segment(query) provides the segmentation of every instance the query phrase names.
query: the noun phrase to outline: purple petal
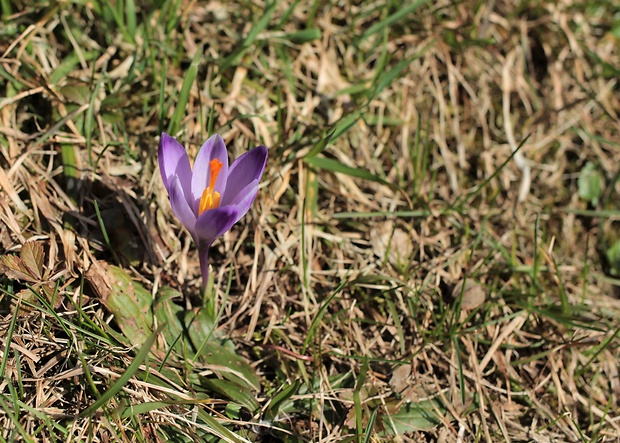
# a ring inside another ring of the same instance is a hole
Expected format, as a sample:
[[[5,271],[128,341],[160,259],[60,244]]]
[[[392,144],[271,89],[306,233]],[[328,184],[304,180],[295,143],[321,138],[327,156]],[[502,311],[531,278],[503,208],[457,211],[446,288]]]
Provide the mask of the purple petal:
[[[222,235],[232,227],[238,219],[238,208],[234,206],[226,206],[205,211],[205,212],[198,217],[195,226],[196,239],[197,243],[204,242],[210,242]]]
[[[228,172],[228,179],[226,189],[221,201],[222,206],[228,205],[236,199],[237,195],[241,193],[251,183],[255,181],[259,181],[263,173],[266,163],[268,153],[267,148],[263,146],[259,146],[245,153],[236,159],[231,166]]]
[[[216,158],[223,163],[222,169],[217,178],[214,190],[222,194],[226,186],[228,171],[228,160],[226,147],[222,138],[216,134],[208,139],[202,146],[195,159],[193,170],[193,175],[191,183],[191,187],[194,200],[193,207],[197,213],[201,196],[203,192],[209,185],[210,171],[210,161]]]
[[[179,177],[181,181],[181,185],[184,195],[188,196],[191,189],[191,179],[192,173],[187,153],[184,147],[175,139],[166,133],[162,133],[160,140],[158,152],[158,160],[162,179],[169,194],[175,177]]]
[[[238,209],[237,221],[247,213],[256,197],[258,190],[259,179],[257,179],[247,185],[244,189],[239,192],[230,204]]]
[[[185,196],[179,176],[175,176],[172,181],[169,193],[171,206],[174,213],[184,226],[190,233],[196,241],[195,232],[196,216],[188,204],[186,197]]]

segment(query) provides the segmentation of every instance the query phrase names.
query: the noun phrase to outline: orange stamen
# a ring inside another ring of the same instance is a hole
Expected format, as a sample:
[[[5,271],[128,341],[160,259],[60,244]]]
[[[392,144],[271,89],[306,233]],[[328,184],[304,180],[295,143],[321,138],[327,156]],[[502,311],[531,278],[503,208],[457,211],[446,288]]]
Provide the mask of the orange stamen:
[[[209,165],[210,169],[210,173],[209,188],[214,189],[215,184],[218,176],[223,166],[223,163],[216,158],[212,160],[211,160]]]
[[[204,190],[200,200],[198,215],[200,215],[207,210],[213,209],[219,207],[220,201],[220,194],[214,190],[217,178],[224,164],[216,158],[216,159],[211,160],[209,165],[210,171],[209,186]]]

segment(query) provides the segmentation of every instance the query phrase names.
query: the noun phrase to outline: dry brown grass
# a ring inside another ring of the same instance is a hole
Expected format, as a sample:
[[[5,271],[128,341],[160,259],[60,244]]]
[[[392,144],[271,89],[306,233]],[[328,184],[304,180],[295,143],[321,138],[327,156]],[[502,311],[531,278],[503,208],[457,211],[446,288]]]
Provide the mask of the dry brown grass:
[[[400,10],[377,3],[331,5],[308,2],[274,7],[267,25],[237,58],[227,58],[257,26],[267,7],[263,3],[186,2],[174,13],[167,2],[152,14],[140,9],[136,43],[124,35],[101,3],[14,6],[0,41],[0,166],[0,252],[16,255],[30,239],[46,250],[40,276],[23,276],[5,265],[1,286],[2,368],[0,411],[3,440],[146,441],[197,439],[202,429],[225,440],[304,441],[425,441],[620,442],[620,386],[618,364],[620,304],[613,264],[604,254],[618,236],[619,97],[617,93],[618,39],[614,5],[568,1],[556,3],[498,2],[424,5],[390,24],[388,17]],[[287,410],[275,415],[227,416],[225,395],[197,396],[190,373],[147,361],[170,384],[152,383],[138,371],[106,408],[89,417],[78,416],[129,367],[138,348],[129,352],[110,313],[102,306],[85,273],[101,262],[122,266],[155,296],[163,285],[185,293],[185,304],[200,297],[199,261],[190,238],[173,215],[154,160],[159,133],[168,127],[193,56],[204,50],[177,135],[193,155],[207,136],[208,123],[225,139],[233,157],[260,143],[270,147],[270,158],[259,196],[250,214],[211,250],[221,328],[261,375],[262,392],[255,394],[263,408],[289,382],[302,381]],[[431,411],[435,423],[394,437],[381,434],[399,414],[417,403]],[[589,160],[606,180],[600,202],[592,206],[578,196],[577,179]],[[314,146],[358,111],[362,117],[315,156]],[[121,415],[127,405],[183,399],[131,418]],[[203,411],[235,432],[234,439],[199,419]],[[295,31],[317,29],[321,37],[302,43]],[[372,86],[386,80],[385,87],[374,94]],[[380,22],[387,27],[368,34]],[[111,241],[105,242],[100,219]]]

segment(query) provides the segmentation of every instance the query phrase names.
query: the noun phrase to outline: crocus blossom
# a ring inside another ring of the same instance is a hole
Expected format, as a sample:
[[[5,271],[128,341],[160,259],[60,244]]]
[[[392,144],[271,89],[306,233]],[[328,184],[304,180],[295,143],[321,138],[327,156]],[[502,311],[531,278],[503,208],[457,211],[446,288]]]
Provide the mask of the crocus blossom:
[[[212,136],[203,144],[197,155],[192,169],[186,149],[175,139],[166,133],[162,133],[159,146],[158,158],[161,175],[170,199],[172,210],[191,235],[198,248],[204,288],[208,280],[208,251],[214,240],[225,233],[242,217],[248,212],[257,194],[259,182],[262,176],[267,160],[267,148],[263,146],[257,147],[241,155],[229,166],[225,143],[219,135]]]

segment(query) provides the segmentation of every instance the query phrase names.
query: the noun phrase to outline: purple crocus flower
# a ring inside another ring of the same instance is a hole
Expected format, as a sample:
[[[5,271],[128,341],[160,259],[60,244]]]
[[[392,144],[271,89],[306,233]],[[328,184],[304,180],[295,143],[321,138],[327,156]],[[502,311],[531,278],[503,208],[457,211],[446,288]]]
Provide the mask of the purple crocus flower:
[[[266,146],[259,146],[241,155],[229,167],[226,147],[222,138],[218,135],[211,136],[202,146],[197,155],[192,169],[186,150],[177,140],[163,132],[159,144],[158,158],[161,175],[170,199],[172,210],[191,235],[198,248],[204,288],[208,280],[208,251],[214,240],[225,233],[242,217],[248,212],[257,194],[259,182],[265,168],[268,152]]]

